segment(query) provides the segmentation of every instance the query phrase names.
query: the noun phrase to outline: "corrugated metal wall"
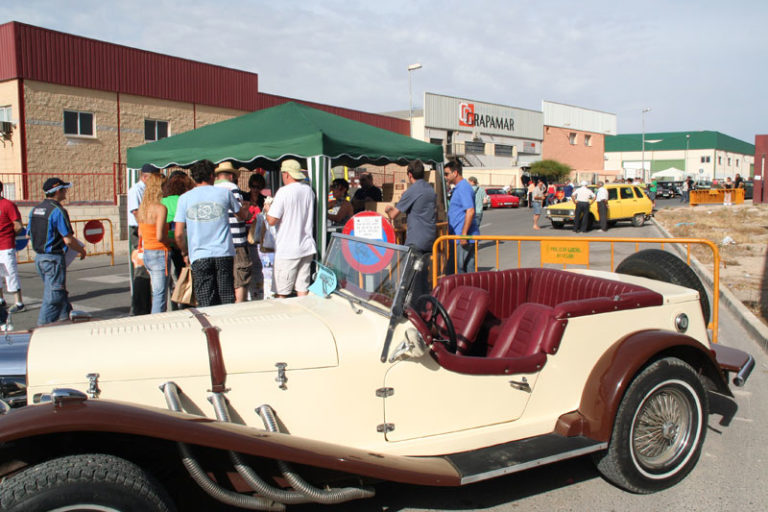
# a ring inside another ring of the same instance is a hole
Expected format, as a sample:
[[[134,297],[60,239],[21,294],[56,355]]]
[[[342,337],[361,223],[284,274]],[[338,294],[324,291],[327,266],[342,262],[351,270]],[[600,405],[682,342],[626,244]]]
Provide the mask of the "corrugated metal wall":
[[[175,101],[221,107],[250,112],[290,101],[296,101],[338,115],[405,135],[409,134],[409,123],[401,119],[268,94],[259,94],[257,74],[131,48],[15,22],[0,25],[0,80],[22,78],[82,88],[110,91]]]
[[[578,130],[609,135],[617,135],[617,116],[614,114],[578,107],[546,101],[542,101],[542,109],[544,116],[544,125],[567,128],[574,130]]]
[[[118,92],[183,102],[203,104],[248,111],[258,109],[258,74],[250,73],[117,45],[13,22],[2,26],[5,30],[9,25],[19,42],[20,60],[17,72],[23,78],[76,87]]]
[[[260,108],[267,108],[288,102],[293,101],[346,118],[368,124],[404,135],[409,135],[409,121],[397,118],[369,113],[300,100],[274,95],[264,93],[260,93]]]
[[[468,132],[474,132],[504,136],[508,137],[541,140],[543,136],[543,116],[542,112],[441,95],[426,93],[424,102],[425,108],[425,123],[427,127]],[[459,125],[460,114],[465,114],[470,107],[476,115],[481,116],[485,119],[492,118],[494,122],[514,119],[514,129],[508,129],[506,124],[502,127],[492,126],[488,123],[474,127]]]
[[[14,27],[12,23],[0,25],[0,81],[3,81],[16,78],[18,75],[16,67],[17,60],[16,57],[16,45],[14,31]]]

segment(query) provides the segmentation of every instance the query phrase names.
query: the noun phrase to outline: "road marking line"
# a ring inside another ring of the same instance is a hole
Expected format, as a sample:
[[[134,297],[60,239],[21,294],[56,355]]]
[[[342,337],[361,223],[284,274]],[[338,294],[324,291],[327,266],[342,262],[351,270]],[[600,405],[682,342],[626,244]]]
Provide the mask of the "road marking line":
[[[130,278],[125,275],[107,275],[103,276],[84,277],[76,279],[79,281],[87,281],[106,284],[116,284],[130,282]]]

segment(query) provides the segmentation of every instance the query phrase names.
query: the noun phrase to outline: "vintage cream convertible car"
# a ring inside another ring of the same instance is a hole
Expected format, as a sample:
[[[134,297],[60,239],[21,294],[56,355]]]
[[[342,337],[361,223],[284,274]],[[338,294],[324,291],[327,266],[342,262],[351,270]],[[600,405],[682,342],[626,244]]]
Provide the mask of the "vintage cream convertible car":
[[[256,510],[282,510],[287,505],[311,502],[331,504],[373,496],[372,482],[383,480],[435,486],[458,486],[589,453],[607,480],[631,492],[648,493],[674,485],[688,474],[699,460],[710,412],[717,412],[725,425],[735,412],[727,374],[742,386],[754,364],[749,354],[710,343],[699,293],[687,287],[637,276],[589,270],[568,271],[544,268],[521,268],[444,277],[430,295],[413,298],[409,288],[422,263],[405,247],[335,234],[309,296],[239,304],[104,321],[74,321],[1,338],[0,509],[10,511],[91,510],[128,511],[201,510],[203,499]],[[676,272],[692,272],[671,254],[665,252]]]

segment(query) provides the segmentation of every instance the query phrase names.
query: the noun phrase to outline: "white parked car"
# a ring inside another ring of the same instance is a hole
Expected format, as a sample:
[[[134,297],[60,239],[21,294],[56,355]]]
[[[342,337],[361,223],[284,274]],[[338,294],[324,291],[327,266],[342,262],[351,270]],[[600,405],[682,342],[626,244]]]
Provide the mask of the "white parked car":
[[[0,507],[8,511],[91,510],[143,511],[200,510],[202,496],[249,509],[278,510],[295,503],[314,502],[333,504],[374,495],[368,481],[387,480],[423,485],[458,486],[589,453],[607,480],[631,492],[654,492],[682,481],[699,460],[710,412],[719,411],[726,422],[735,411],[729,388],[729,373],[742,386],[754,364],[749,354],[709,343],[700,295],[695,289],[631,275],[588,270],[570,271],[528,268],[447,276],[429,296],[413,297],[409,288],[419,265],[406,247],[335,234],[310,296],[179,311],[156,315],[57,325],[0,337],[3,409],[0,419],[1,470]],[[673,272],[688,268],[678,259]]]

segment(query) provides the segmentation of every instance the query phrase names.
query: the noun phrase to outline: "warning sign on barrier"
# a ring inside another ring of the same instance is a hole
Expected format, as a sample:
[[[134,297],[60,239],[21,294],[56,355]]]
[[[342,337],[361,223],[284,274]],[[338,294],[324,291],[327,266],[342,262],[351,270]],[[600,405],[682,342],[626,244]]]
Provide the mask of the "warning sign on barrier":
[[[585,241],[547,241],[541,240],[541,263],[568,264],[589,265],[589,243]]]

